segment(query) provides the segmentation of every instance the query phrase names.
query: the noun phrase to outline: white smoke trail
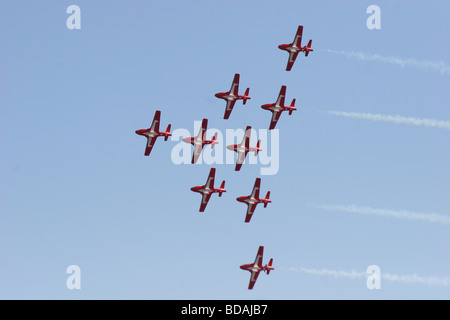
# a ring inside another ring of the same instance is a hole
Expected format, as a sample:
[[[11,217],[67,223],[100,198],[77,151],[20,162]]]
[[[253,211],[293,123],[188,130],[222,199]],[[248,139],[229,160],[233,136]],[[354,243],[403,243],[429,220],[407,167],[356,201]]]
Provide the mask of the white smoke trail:
[[[378,61],[384,63],[388,63],[397,65],[403,67],[410,66],[420,68],[424,70],[428,70],[437,71],[443,74],[450,74],[450,67],[443,62],[437,62],[426,60],[421,60],[421,61],[411,58],[404,59],[395,57],[389,57],[381,56],[377,54],[367,54],[353,51],[351,52],[331,50],[327,50],[327,52],[346,56],[347,58],[351,58],[363,61]]]
[[[427,119],[419,118],[407,117],[396,115],[387,115],[364,113],[349,112],[333,111],[326,111],[327,114],[338,116],[352,118],[368,120],[375,121],[390,122],[400,124],[406,124],[410,125],[431,127],[445,129],[450,130],[450,121],[442,121],[434,119]]]
[[[450,286],[450,278],[448,277],[441,278],[432,276],[424,277],[420,276],[416,274],[410,275],[399,275],[381,272],[381,278],[389,282],[398,282],[408,284],[419,284],[431,286]],[[325,269],[315,269],[299,268],[291,267],[287,269],[291,271],[324,277],[341,278],[347,278],[355,280],[362,279],[366,279],[370,275],[365,272],[358,272],[353,270],[349,272],[345,271]]]
[[[422,284],[432,286],[450,286],[450,277],[441,278],[432,276],[426,277],[422,277],[416,274],[410,275],[398,275],[386,273],[385,274],[381,273],[381,278],[386,280],[390,282],[396,282],[409,283]]]
[[[316,269],[298,268],[290,267],[288,270],[292,271],[301,272],[313,275],[322,276],[327,276],[335,278],[342,278],[359,279],[363,279],[367,277],[367,274],[362,272],[358,272],[353,270],[351,272],[345,271],[341,271],[325,269]]]
[[[351,213],[356,213],[368,215],[386,216],[391,217],[402,219],[413,220],[419,220],[428,222],[446,224],[450,223],[450,217],[448,216],[439,215],[434,213],[422,213],[412,212],[401,210],[397,210],[379,209],[368,207],[361,207],[354,205],[335,205],[317,204],[313,204],[312,207],[329,211],[341,211]]]

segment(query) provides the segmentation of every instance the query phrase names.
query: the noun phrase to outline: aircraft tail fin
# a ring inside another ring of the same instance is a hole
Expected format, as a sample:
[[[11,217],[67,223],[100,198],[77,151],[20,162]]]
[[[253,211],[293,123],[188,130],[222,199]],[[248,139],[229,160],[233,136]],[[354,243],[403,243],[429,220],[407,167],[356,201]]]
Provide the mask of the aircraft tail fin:
[[[269,275],[270,271],[275,269],[272,267],[273,262],[273,258],[271,258],[269,262],[267,271],[267,275]]]
[[[259,151],[263,150],[260,148],[261,140],[260,138],[257,142],[257,144],[254,152],[255,156],[257,156],[259,152]]]
[[[268,191],[265,198],[266,201],[264,203],[264,207],[265,209],[270,201],[269,199],[270,197],[270,191]]]
[[[312,41],[313,40],[309,40],[308,45],[307,43],[307,48],[310,49],[311,49]],[[310,51],[311,50],[307,50],[306,52],[305,50],[305,57],[307,57]]]
[[[225,185],[225,181],[226,180],[222,181],[221,186],[220,184],[220,189],[224,189]],[[219,193],[219,197],[221,197],[223,192],[226,192],[224,191],[220,191]]]
[[[165,133],[164,140],[167,141],[169,137],[170,135],[171,137],[170,129],[171,131],[171,124],[169,124],[167,128]]]
[[[273,258],[271,258],[269,262],[269,263],[264,266],[264,271],[265,271],[267,275],[269,275],[271,270],[275,270],[274,269],[272,266],[273,262]]]
[[[290,107],[291,107],[293,108],[289,110],[289,115],[292,115],[292,113],[295,109],[296,111],[295,106],[296,99],[294,98],[291,103]]]
[[[247,100],[251,98],[247,95],[249,95],[249,88],[247,88],[244,94],[245,98],[243,100],[243,105],[245,105]]]
[[[217,139],[218,135],[218,132],[216,132],[212,138],[211,149],[214,149],[215,144],[219,143],[218,142]]]

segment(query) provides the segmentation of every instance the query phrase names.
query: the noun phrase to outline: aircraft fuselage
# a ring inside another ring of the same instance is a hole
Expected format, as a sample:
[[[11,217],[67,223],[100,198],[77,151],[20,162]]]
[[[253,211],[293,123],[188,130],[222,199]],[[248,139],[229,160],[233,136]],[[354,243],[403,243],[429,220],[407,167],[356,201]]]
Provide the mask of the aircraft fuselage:
[[[248,196],[244,196],[236,199],[237,201],[245,203],[248,205],[253,204],[263,203],[264,202],[263,199],[257,199],[253,197]]]
[[[205,194],[213,193],[214,191],[214,190],[209,188],[209,187],[202,186],[199,186],[191,188],[192,191],[200,193]]]
[[[215,93],[215,97],[223,99],[227,101],[239,100],[243,100],[248,99],[250,98],[244,95],[236,95],[231,92],[221,92],[216,94]]]
[[[136,130],[135,133],[139,135],[145,136],[149,138],[152,138],[156,136],[160,136],[161,134],[152,130],[148,129],[139,129],[141,130]]]
[[[285,110],[285,107],[283,106],[278,105],[278,104],[273,103],[271,104],[266,104],[261,106],[263,109],[277,112]]]
[[[255,272],[262,271],[264,269],[261,265],[261,267],[254,264],[245,264],[240,266],[241,269],[246,270],[251,272]]]
[[[224,99],[228,101],[233,100],[237,100],[241,97],[239,96],[237,96],[230,92],[221,92],[214,95],[218,98]]]
[[[306,46],[302,47],[298,47],[294,45],[290,44],[283,44],[278,46],[279,49],[287,51],[291,53],[300,52],[312,51],[314,50]]]

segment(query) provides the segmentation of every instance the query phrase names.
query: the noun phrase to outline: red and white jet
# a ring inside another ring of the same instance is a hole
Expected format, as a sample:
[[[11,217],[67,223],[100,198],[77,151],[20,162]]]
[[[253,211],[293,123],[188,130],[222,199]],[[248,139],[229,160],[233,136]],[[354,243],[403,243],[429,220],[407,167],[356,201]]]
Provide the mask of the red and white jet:
[[[296,59],[299,52],[303,52],[305,53],[305,57],[308,56],[309,52],[313,51],[312,47],[311,49],[312,40],[309,40],[307,46],[303,47],[301,45],[303,26],[299,26],[293,42],[290,44],[282,44],[277,47],[280,49],[289,52],[289,57],[286,69],[286,71],[290,71]]]
[[[295,107],[295,103],[296,99],[293,99],[290,106],[286,106],[284,105],[285,101],[286,90],[286,86],[283,85],[280,90],[278,97],[275,103],[265,104],[261,106],[262,109],[267,110],[272,112],[272,116],[269,129],[271,130],[274,129],[283,111],[288,111],[290,116],[294,110],[298,110]]]
[[[166,132],[161,132],[159,131],[159,127],[161,111],[157,110],[154,117],[151,127],[147,129],[143,129],[137,130],[134,132],[139,135],[144,136],[147,138],[147,143],[145,151],[145,156],[149,156],[150,153],[156,141],[159,136],[164,136],[164,140],[167,141],[168,137],[172,135],[170,132],[171,126],[171,124],[169,124],[166,130]]]
[[[261,140],[258,140],[256,147],[250,147],[251,126],[247,126],[244,135],[242,142],[240,144],[228,145],[226,149],[237,152],[237,159],[236,164],[235,171],[239,171],[245,159],[248,152],[254,152],[255,156],[257,156],[259,151],[263,151],[260,147]]]
[[[252,192],[249,196],[245,196],[239,197],[235,200],[245,203],[248,206],[246,215],[245,219],[245,223],[251,222],[250,221],[254,212],[256,208],[257,204],[262,203],[264,204],[264,208],[266,208],[269,202],[270,204],[272,200],[269,200],[270,195],[270,191],[268,191],[265,198],[260,200],[259,196],[261,179],[260,178],[256,178],[254,186]]]
[[[263,265],[263,253],[264,247],[260,246],[257,253],[254,263],[250,264],[245,264],[240,266],[241,269],[244,270],[251,272],[250,280],[248,288],[249,290],[253,289],[253,288],[258,277],[260,272],[263,271],[267,273],[268,276],[270,272],[270,271],[275,269],[274,268],[273,266],[272,268],[273,258],[270,259],[269,263],[264,266]]]
[[[216,169],[215,168],[211,168],[209,175],[205,184],[206,185],[193,187],[190,189],[194,192],[197,192],[202,194],[202,198],[200,207],[199,211],[203,213],[209,201],[212,194],[215,193],[219,193],[219,197],[221,197],[223,192],[227,192],[224,188],[225,184],[225,179],[221,184],[220,188],[214,188],[214,182]]]
[[[228,119],[230,115],[237,100],[243,100],[243,104],[245,105],[247,100],[252,98],[248,97],[249,92],[249,88],[247,88],[243,96],[238,94],[239,88],[239,82],[240,74],[236,73],[233,80],[231,87],[231,89],[227,92],[220,92],[215,94],[216,98],[224,99],[226,102],[226,108],[224,116],[224,119]]]
[[[215,144],[218,144],[217,137],[218,133],[216,132],[212,138],[212,140],[208,140],[205,138],[207,129],[208,119],[203,119],[202,124],[202,125],[197,136],[195,137],[188,137],[183,139],[184,142],[192,144],[194,146],[194,150],[192,159],[191,163],[193,164],[196,163],[202,150],[205,145],[211,144],[211,149],[213,149]]]

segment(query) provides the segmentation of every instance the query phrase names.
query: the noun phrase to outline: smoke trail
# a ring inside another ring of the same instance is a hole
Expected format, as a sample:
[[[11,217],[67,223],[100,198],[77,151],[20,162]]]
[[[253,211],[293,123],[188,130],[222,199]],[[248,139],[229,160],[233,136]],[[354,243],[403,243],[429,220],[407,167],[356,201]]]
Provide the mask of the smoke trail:
[[[331,211],[340,211],[352,213],[356,213],[370,215],[385,216],[397,218],[401,219],[414,220],[419,220],[429,222],[437,223],[446,224],[450,223],[450,217],[448,216],[439,215],[434,213],[419,213],[406,211],[402,210],[400,211],[384,209],[379,209],[368,207],[360,207],[353,205],[349,205],[345,206],[341,205],[335,205],[315,204],[311,207]]]
[[[442,121],[434,119],[427,119],[419,118],[407,117],[396,115],[387,115],[364,113],[347,112],[335,111],[326,111],[327,114],[338,116],[352,118],[368,120],[374,121],[391,122],[401,124],[406,124],[410,125],[431,127],[445,129],[450,130],[450,121]]]
[[[381,272],[381,278],[389,282],[396,282],[408,284],[419,284],[431,286],[450,286],[450,278],[448,277],[441,278],[432,276],[427,277],[423,277],[416,274],[410,275],[399,275]],[[362,279],[366,279],[370,275],[364,272],[350,271],[344,271],[325,269],[315,269],[299,268],[291,267],[287,269],[291,271],[324,277],[341,278],[347,278],[355,280]]]
[[[435,62],[427,60],[421,60],[421,61],[411,58],[404,59],[395,57],[387,57],[381,56],[377,54],[367,54],[359,52],[354,51],[350,52],[331,50],[327,50],[327,52],[346,56],[347,58],[351,58],[363,61],[376,61],[393,64],[403,67],[410,66],[420,68],[424,70],[428,70],[437,71],[443,74],[450,74],[450,67],[443,62]]]
[[[426,277],[422,277],[416,274],[410,275],[399,275],[391,274],[385,273],[387,274],[381,274],[381,278],[386,280],[390,282],[415,283],[419,284],[423,284],[431,286],[450,286],[450,281],[449,277],[441,278],[436,277],[432,276]]]
[[[319,269],[321,270],[316,269],[298,268],[291,267],[287,270],[299,272],[303,272],[308,274],[320,276],[327,276],[335,278],[342,278],[359,279],[363,279],[367,277],[367,274],[362,272],[358,272],[353,270],[351,272],[345,271],[340,271],[325,269]]]

